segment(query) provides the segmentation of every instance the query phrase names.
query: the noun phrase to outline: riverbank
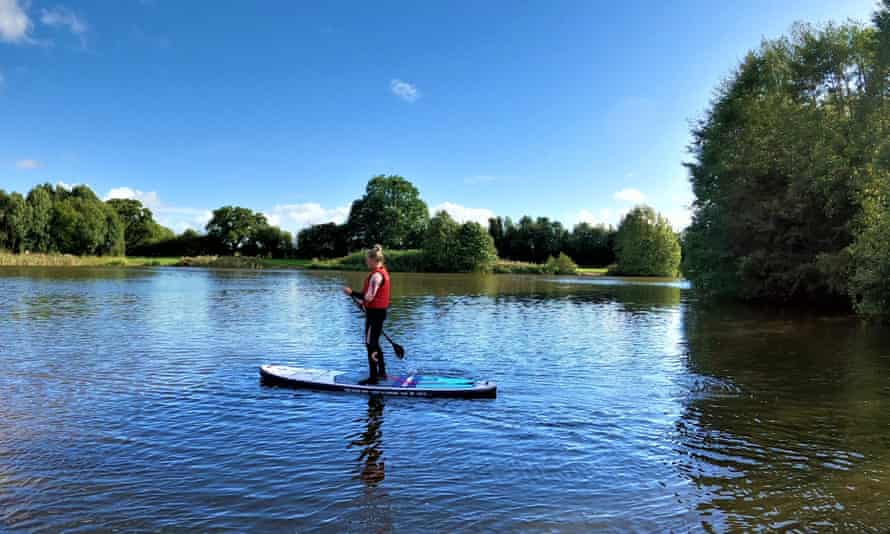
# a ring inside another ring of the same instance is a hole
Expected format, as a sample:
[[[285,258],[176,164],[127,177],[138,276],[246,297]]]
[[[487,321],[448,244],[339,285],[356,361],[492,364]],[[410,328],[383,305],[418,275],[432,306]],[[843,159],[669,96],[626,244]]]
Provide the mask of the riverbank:
[[[179,262],[181,258],[164,257],[160,258],[140,257],[94,256],[78,256],[67,254],[12,254],[0,251],[0,267],[102,267],[106,266],[125,267],[171,266]]]
[[[272,259],[238,256],[207,256],[185,257],[123,257],[77,256],[65,254],[20,254],[0,253],[0,267],[155,267],[162,266],[219,268],[228,269],[294,269],[360,271],[367,270],[362,253],[356,253],[340,258],[320,260],[298,259],[294,258],[282,259]],[[546,264],[541,264],[503,260],[497,260],[491,271],[496,274],[575,274],[581,276],[603,276],[609,273],[607,268],[580,267],[574,272],[559,272]],[[390,251],[387,255],[387,263],[392,272],[424,272],[422,252],[418,250]]]

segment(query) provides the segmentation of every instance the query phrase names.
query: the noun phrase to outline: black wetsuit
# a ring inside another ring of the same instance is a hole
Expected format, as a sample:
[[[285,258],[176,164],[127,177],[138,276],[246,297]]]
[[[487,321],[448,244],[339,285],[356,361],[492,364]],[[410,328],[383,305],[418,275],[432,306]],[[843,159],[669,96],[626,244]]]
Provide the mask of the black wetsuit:
[[[384,355],[380,342],[383,326],[387,313],[387,309],[371,308],[364,307],[366,318],[365,322],[364,337],[367,353],[369,372],[367,383],[374,384],[387,376],[385,368]],[[364,299],[364,294],[355,290],[352,295],[356,297],[361,303]]]

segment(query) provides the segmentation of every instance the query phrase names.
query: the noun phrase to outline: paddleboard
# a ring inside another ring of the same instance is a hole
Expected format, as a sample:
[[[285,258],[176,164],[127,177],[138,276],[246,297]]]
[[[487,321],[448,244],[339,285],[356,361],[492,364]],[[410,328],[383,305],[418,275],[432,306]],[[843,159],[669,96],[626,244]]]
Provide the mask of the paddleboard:
[[[424,397],[489,398],[495,398],[497,387],[494,382],[421,374],[391,375],[375,385],[362,385],[358,383],[359,377],[351,373],[280,365],[267,364],[260,367],[260,374],[263,384],[319,390]]]

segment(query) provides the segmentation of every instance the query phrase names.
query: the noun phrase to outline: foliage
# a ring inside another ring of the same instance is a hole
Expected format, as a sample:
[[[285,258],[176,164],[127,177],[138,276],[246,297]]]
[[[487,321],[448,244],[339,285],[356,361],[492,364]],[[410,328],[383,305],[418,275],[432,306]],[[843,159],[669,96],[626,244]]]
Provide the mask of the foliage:
[[[445,211],[440,211],[430,220],[424,236],[423,247],[427,263],[434,270],[438,270],[446,272],[452,272],[457,270],[456,262],[458,234],[461,226]]]
[[[497,254],[492,237],[478,223],[470,222],[458,225],[446,211],[440,211],[431,219],[424,237],[424,251],[426,258],[426,266],[428,270],[439,272],[457,272],[490,271],[497,259]]]
[[[552,221],[546,217],[540,217],[533,219],[528,216],[523,216],[515,226],[509,217],[504,219],[497,217],[489,220],[489,233],[493,238],[499,255],[504,258],[521,261],[541,263],[545,261],[548,257],[557,255],[566,248],[568,233],[559,221]]]
[[[260,213],[254,213],[251,209],[235,206],[224,206],[213,211],[212,218],[206,225],[207,235],[211,243],[215,245],[220,251],[229,254],[240,253],[242,248],[246,246],[259,228],[268,225],[265,216]]]
[[[455,237],[456,241],[452,246],[454,253],[453,260],[450,266],[457,272],[489,272],[497,260],[497,251],[492,238],[482,226],[475,222],[465,222],[460,226]],[[437,267],[433,263],[431,267]]]
[[[672,229],[667,219],[646,206],[638,206],[629,212],[621,221],[615,239],[617,261],[616,274],[636,276],[654,276],[673,277],[677,275],[680,261],[680,248],[679,239]]]
[[[124,237],[128,254],[140,247],[162,241],[173,239],[175,235],[171,230],[162,226],[155,221],[152,213],[149,209],[144,207],[140,201],[133,199],[111,199],[106,202],[115,209],[124,225]]]
[[[308,227],[300,231],[297,238],[297,256],[304,258],[334,258],[348,255],[347,234],[347,225],[339,225],[332,222]]]
[[[396,250],[385,251],[387,269],[392,272],[422,272],[426,270],[426,258],[423,250],[414,249]],[[326,260],[314,260],[307,267],[311,269],[366,271],[365,251],[357,251],[347,256],[339,258]]]
[[[864,313],[888,312],[888,286],[882,282],[890,251],[885,239],[887,203],[888,83],[890,51],[890,3],[886,2],[875,17],[876,29],[850,24],[819,27],[798,24],[790,37],[764,43],[760,49],[750,53],[719,92],[709,112],[693,131],[691,178],[695,198],[693,220],[685,236],[684,272],[703,292],[752,300],[817,302],[824,305],[851,301]]]
[[[367,184],[365,195],[352,203],[347,223],[350,249],[366,248],[378,243],[389,249],[404,249],[419,246],[429,216],[427,206],[420,198],[418,189],[410,182],[401,176],[393,175],[389,176],[379,175],[371,179]]]
[[[575,225],[565,244],[565,250],[572,258],[582,265],[593,266],[606,266],[615,262],[614,241],[616,231],[611,227],[600,225],[593,226],[586,222]]]
[[[564,253],[560,253],[558,257],[550,256],[544,266],[544,271],[549,274],[568,275],[572,275],[577,274],[578,266],[571,257]]]

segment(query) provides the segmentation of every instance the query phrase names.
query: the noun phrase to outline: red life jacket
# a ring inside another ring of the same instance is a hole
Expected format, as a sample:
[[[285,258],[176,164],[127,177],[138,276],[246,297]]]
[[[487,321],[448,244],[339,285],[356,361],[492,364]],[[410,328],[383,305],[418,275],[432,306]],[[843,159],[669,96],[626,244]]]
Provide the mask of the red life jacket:
[[[370,286],[371,277],[376,273],[380,273],[383,278],[382,285],[378,289],[373,299],[369,302],[365,302],[366,308],[379,309],[387,309],[390,304],[390,277],[388,271],[382,266],[375,269],[369,274],[364,283],[363,290],[363,294],[367,294]]]

